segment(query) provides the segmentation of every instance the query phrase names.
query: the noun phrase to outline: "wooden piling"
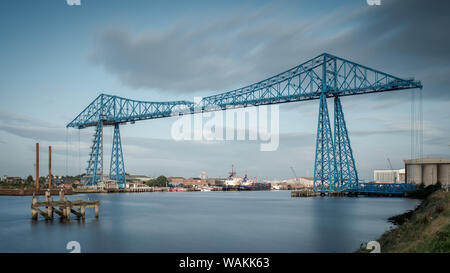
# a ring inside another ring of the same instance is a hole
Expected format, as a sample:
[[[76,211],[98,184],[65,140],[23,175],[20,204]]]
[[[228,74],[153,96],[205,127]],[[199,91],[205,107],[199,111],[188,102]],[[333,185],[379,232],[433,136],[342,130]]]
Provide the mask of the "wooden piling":
[[[58,209],[55,207],[53,207],[53,209],[54,213],[58,214],[60,217],[64,217],[65,213],[64,215],[64,209],[62,208]]]
[[[47,207],[47,216],[49,219],[53,219],[53,207],[54,206],[50,205],[48,206]],[[51,197],[49,197],[47,201],[50,204],[54,203],[53,202],[53,198]]]
[[[70,209],[70,212],[74,214],[78,217],[81,218],[82,215],[81,215],[80,211],[78,211],[74,209]]]
[[[313,197],[318,196],[318,192],[311,190],[297,190],[295,191],[291,191],[291,197]]]
[[[59,193],[59,197],[60,201],[65,201],[64,191],[62,188]]]
[[[70,220],[71,214],[71,208],[69,204],[67,207],[66,205],[66,219],[69,220]]]
[[[33,196],[32,200],[32,204],[31,208],[32,218],[33,220],[37,220],[38,218],[38,212],[35,208],[35,205],[36,207],[38,201],[37,197]]]
[[[36,196],[33,196],[32,201],[31,207],[32,219],[37,221],[39,213],[48,220],[53,220],[53,213],[58,214],[62,219],[70,220],[71,214],[75,214],[78,218],[85,219],[86,208],[95,208],[95,217],[98,218],[99,216],[99,209],[100,201],[94,201],[90,200],[84,201],[80,199],[71,201],[67,199],[64,195],[64,191],[62,189],[59,193],[59,200],[55,201],[51,196],[50,190],[45,191],[45,201],[40,203]],[[45,207],[45,210],[42,210],[38,207]]]

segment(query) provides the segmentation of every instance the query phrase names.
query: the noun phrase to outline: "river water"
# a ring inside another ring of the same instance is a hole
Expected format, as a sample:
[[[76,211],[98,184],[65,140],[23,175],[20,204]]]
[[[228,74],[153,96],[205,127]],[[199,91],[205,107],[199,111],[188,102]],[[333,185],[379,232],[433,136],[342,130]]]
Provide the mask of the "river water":
[[[31,196],[20,197],[0,196],[0,252],[69,252],[65,245],[70,241],[80,242],[82,252],[353,252],[364,242],[376,239],[392,225],[386,220],[391,216],[400,214],[416,207],[421,202],[417,200],[402,198],[361,197],[335,197],[291,198],[290,191],[257,191],[255,192],[178,192],[142,193],[91,194],[68,196],[69,199],[81,199],[101,200],[100,217],[96,221],[93,209],[87,209],[85,221],[78,220],[73,214],[70,222],[61,222],[57,214],[53,222],[47,222],[40,216],[37,222],[32,221],[30,209]]]

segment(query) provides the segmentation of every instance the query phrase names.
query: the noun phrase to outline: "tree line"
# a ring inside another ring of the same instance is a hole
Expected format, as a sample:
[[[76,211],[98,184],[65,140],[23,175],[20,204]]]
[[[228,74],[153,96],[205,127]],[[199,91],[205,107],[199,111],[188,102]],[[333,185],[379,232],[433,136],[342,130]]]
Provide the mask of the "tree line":
[[[168,186],[168,181],[167,177],[164,176],[160,176],[154,179],[151,179],[145,182],[145,184],[151,187],[164,187]]]

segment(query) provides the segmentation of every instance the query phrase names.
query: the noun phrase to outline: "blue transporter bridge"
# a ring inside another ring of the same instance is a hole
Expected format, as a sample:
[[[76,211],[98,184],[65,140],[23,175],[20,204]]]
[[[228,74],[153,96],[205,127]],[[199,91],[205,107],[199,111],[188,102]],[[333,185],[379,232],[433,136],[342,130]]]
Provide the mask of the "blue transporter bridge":
[[[97,185],[103,175],[103,126],[114,126],[113,145],[109,175],[121,189],[126,187],[125,170],[119,126],[128,123],[133,124],[137,121],[183,115],[255,106],[315,100],[319,100],[319,107],[314,170],[314,190],[319,192],[380,193],[400,193],[413,189],[413,185],[399,184],[386,184],[360,183],[353,154],[340,98],[344,96],[350,96],[418,88],[423,88],[420,82],[413,79],[403,79],[327,53],[323,54],[276,75],[253,84],[234,90],[202,98],[199,102],[181,101],[153,102],[133,100],[116,96],[101,94],[74,119],[66,126],[80,129],[91,127],[96,127],[85,179],[85,185]],[[334,99],[334,119],[332,132],[326,99]]]

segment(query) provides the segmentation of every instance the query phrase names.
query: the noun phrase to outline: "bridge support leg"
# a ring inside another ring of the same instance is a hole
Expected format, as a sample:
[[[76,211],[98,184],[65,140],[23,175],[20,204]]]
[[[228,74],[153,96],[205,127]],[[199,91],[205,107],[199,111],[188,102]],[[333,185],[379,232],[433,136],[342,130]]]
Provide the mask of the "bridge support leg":
[[[116,123],[114,127],[114,132],[112,146],[112,151],[110,165],[110,178],[116,181],[119,188],[126,189],[126,179],[124,163],[123,156],[121,141],[120,132],[118,123]]]
[[[103,173],[103,125],[101,121],[98,121],[94,135],[93,142],[91,149],[90,157],[88,162],[88,166],[86,172],[85,181],[85,185],[96,185],[101,180]]]
[[[337,95],[334,99],[334,143],[336,155],[336,165],[335,169],[336,175],[336,187],[340,190],[344,190],[354,188],[356,189],[358,185],[358,174],[356,169],[355,162],[353,155],[347,130],[341,103],[340,99]]]
[[[334,191],[335,189],[334,183],[335,179],[335,174],[334,170],[335,162],[335,154],[330,123],[328,111],[326,94],[322,92],[320,99],[316,145],[316,150],[314,172],[314,181],[313,179],[314,190],[319,191]]]

